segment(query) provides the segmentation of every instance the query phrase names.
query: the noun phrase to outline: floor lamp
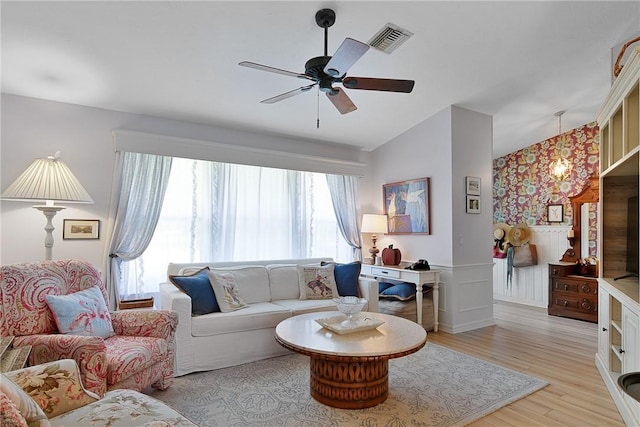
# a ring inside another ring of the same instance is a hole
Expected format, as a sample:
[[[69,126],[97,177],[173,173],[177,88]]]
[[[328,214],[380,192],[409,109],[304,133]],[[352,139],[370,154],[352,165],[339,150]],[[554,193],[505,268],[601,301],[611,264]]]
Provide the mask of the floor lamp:
[[[45,228],[45,260],[52,260],[52,249],[54,241],[52,233],[54,229],[52,218],[60,211],[66,207],[53,205],[57,201],[71,203],[93,203],[92,199],[88,193],[68,167],[61,161],[59,151],[54,156],[50,156],[44,159],[36,159],[0,196],[3,200],[26,201],[45,201],[44,205],[32,206],[43,213],[47,221]]]
[[[372,257],[371,265],[375,265],[377,256],[380,250],[376,247],[377,237],[377,233],[388,233],[388,224],[386,215],[378,214],[363,214],[361,233],[372,233],[372,247],[369,251]]]

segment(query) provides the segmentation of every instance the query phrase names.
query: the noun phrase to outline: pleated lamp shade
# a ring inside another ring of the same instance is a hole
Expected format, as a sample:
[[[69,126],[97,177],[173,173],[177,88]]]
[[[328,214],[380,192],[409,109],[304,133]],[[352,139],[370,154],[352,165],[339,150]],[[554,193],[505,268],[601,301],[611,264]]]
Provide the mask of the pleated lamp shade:
[[[59,152],[54,156],[50,156],[44,159],[37,159],[4,191],[0,197],[5,200],[16,200],[25,201],[30,200],[53,201],[59,201],[75,203],[93,203],[94,201],[72,172],[59,157]]]

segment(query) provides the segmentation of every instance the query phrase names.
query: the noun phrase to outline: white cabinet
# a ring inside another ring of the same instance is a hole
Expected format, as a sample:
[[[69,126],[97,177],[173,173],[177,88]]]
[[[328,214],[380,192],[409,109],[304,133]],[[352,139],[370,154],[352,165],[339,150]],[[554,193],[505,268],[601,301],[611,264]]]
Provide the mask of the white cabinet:
[[[640,403],[623,392],[616,382],[623,373],[640,371],[640,284],[637,276],[638,248],[633,246],[638,244],[638,210],[640,158],[640,48],[638,46],[629,58],[597,115],[601,141],[600,152],[600,200],[598,205],[599,231],[598,239],[599,245],[600,268],[598,281],[599,293],[598,353],[596,357],[596,365],[625,423],[631,426],[640,426]]]
[[[623,306],[622,317],[622,373],[640,371],[640,315],[627,306]],[[625,393],[623,397],[633,414],[636,421],[640,422],[640,403]]]
[[[609,367],[610,338],[610,319],[609,315],[610,301],[610,297],[608,291],[602,287],[599,287],[599,292],[598,299],[599,303],[598,308],[598,354],[601,359],[603,365]]]
[[[622,417],[627,425],[634,426],[640,426],[640,403],[622,391],[616,382],[619,376],[626,373],[640,371],[640,308],[637,301],[629,296],[629,288],[633,289],[633,284],[627,288],[617,283],[613,285],[605,280],[599,278],[599,295],[598,352],[596,356],[596,365]]]

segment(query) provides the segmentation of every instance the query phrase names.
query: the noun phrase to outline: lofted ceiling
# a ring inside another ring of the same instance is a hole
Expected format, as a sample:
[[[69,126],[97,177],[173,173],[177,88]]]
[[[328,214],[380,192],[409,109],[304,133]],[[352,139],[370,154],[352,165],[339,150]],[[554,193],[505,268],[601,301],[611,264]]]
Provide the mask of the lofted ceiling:
[[[122,1],[16,2],[1,1],[2,92],[12,94],[232,128],[354,146],[371,151],[451,104],[493,116],[495,158],[558,134],[557,110],[567,110],[562,120],[563,131],[591,122],[610,88],[612,48],[637,35],[640,28],[640,2],[586,1],[493,2],[377,1],[260,1],[132,2]],[[346,73],[350,76],[413,79],[416,83],[412,94],[352,90],[344,90],[359,109],[342,116],[325,96],[313,90],[271,105],[258,102],[307,84],[301,79],[238,66],[241,61],[251,61],[303,74],[306,60],[323,55],[324,33],[314,20],[317,9],[332,8],[338,17],[329,31],[328,52],[330,56],[347,36],[366,43],[381,28],[390,22],[415,34],[391,55],[371,49]]]

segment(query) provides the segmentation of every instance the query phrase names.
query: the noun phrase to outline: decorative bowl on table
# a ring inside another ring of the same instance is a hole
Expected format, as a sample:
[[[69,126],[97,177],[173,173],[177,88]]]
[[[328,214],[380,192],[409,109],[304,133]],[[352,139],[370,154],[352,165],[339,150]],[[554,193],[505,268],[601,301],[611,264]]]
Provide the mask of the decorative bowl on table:
[[[334,300],[339,311],[345,315],[346,319],[343,323],[345,326],[353,323],[353,316],[361,311],[364,306],[367,302],[366,299],[353,296],[345,296],[332,299]]]

